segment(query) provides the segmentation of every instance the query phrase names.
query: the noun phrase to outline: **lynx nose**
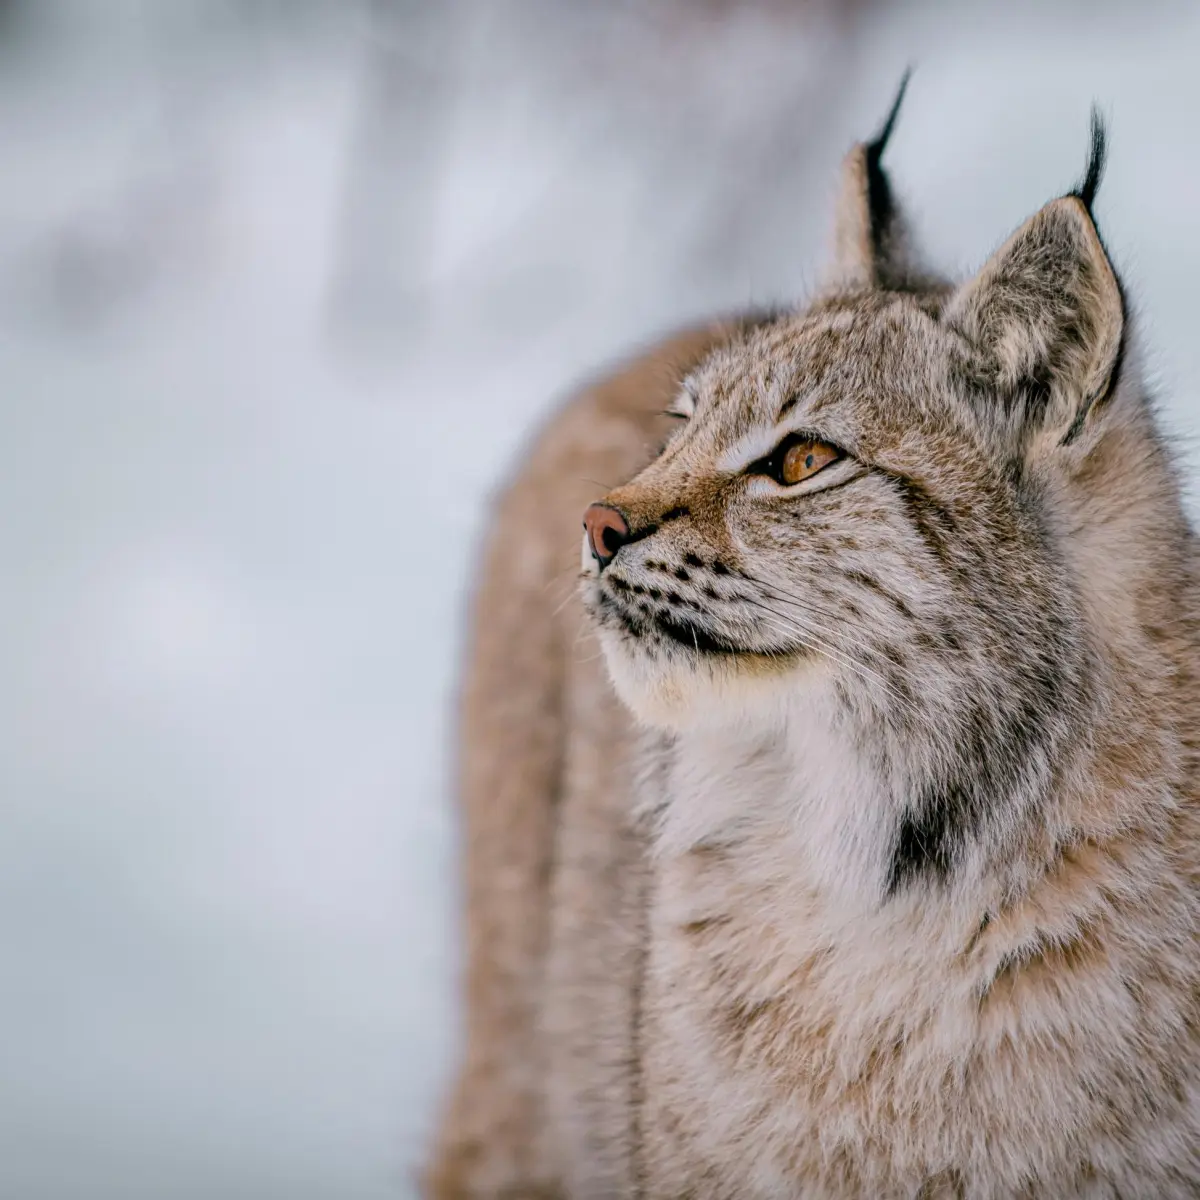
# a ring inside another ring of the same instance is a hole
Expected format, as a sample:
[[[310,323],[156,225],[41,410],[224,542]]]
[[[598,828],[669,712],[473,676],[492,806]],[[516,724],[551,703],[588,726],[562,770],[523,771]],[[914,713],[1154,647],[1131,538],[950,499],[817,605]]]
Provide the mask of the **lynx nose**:
[[[630,540],[630,530],[624,518],[617,509],[603,504],[591,504],[586,511],[583,522],[592,554],[602,569],[614,558],[620,548]]]

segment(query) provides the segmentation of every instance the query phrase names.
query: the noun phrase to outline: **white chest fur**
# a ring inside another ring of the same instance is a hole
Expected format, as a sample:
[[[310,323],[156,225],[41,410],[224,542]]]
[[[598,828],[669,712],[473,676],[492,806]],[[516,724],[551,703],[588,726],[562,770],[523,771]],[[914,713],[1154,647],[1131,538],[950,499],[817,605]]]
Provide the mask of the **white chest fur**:
[[[923,1053],[952,1062],[972,1034],[968,1022],[975,1005],[968,978],[952,970],[971,918],[951,904],[934,909],[915,895],[885,902],[882,892],[896,824],[887,790],[855,754],[849,737],[815,707],[771,727],[690,731],[677,735],[658,770],[644,774],[642,800],[653,830],[642,1031],[644,1150],[651,1175],[662,1185],[712,1167],[704,1146],[726,1146],[739,1167],[739,1195],[768,1197],[790,1194],[803,1170],[797,1147],[814,1147],[841,1123],[857,1137],[876,1126],[855,1082],[922,1028]],[[896,1095],[895,1082],[885,1084],[880,1096]]]
[[[662,769],[650,774],[641,801],[642,810],[652,814],[654,856],[662,863],[701,847],[720,847],[735,855],[743,884],[762,883],[821,896],[831,915],[852,919],[877,906],[895,836],[897,809],[888,789],[833,706],[819,692],[793,704],[748,717],[742,725],[692,728],[677,734]]]

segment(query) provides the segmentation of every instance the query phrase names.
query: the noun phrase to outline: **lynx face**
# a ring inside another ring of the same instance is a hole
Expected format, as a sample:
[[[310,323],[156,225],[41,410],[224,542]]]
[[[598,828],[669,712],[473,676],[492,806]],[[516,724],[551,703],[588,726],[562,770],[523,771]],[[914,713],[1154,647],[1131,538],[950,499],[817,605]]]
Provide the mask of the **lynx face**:
[[[813,688],[830,685],[846,701],[903,725],[960,702],[963,689],[979,688],[979,655],[987,654],[987,670],[1048,688],[1060,687],[1063,664],[1037,661],[1042,648],[1070,642],[1071,600],[1054,565],[1058,554],[1039,510],[1038,482],[995,446],[995,430],[976,411],[996,398],[972,393],[965,371],[971,349],[931,304],[904,294],[874,294],[837,300],[759,328],[708,362],[686,383],[677,405],[683,427],[646,471],[604,499],[628,524],[624,542],[603,566],[586,548],[586,603],[599,628],[614,680],[626,702],[647,721],[673,725],[734,718],[745,705],[787,705]]]

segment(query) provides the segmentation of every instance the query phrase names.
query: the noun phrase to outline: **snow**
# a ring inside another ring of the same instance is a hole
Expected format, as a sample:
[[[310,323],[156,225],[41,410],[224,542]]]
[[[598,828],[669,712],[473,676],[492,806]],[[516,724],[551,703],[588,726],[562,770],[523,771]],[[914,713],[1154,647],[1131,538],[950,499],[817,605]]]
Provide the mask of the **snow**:
[[[1185,443],[1198,426],[1194,197],[1197,189],[1200,13],[1163,7],[1152,20],[1094,6],[1085,24],[1069,6],[926,6],[869,15],[851,35],[751,13],[733,18],[721,37],[668,36],[619,5],[609,15],[534,2],[446,4],[393,27],[372,25],[358,7],[309,5],[293,19],[262,3],[250,32],[196,4],[123,1],[103,20],[79,0],[58,0],[0,59],[0,263],[0,563],[0,931],[6,951],[0,982],[0,1193],[29,1200],[245,1197],[356,1200],[408,1195],[455,1042],[454,813],[445,793],[452,693],[474,548],[492,491],[540,414],[579,380],[657,333],[704,313],[800,295],[818,271],[836,162],[851,138],[874,128],[907,61],[918,67],[888,160],[936,261],[969,269],[1040,203],[1070,186],[1082,166],[1092,97],[1111,115],[1112,158],[1098,213],[1134,298],[1167,421]],[[364,61],[407,66],[388,118],[365,122]]]

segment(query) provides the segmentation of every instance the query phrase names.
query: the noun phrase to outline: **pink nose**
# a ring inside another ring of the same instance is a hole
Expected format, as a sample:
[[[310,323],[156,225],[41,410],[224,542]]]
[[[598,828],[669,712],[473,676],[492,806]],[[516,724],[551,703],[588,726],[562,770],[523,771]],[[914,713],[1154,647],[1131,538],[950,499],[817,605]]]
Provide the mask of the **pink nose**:
[[[585,511],[583,524],[586,531],[591,552],[602,568],[615,557],[620,548],[629,541],[629,527],[621,513],[615,508],[601,504],[593,504]]]

